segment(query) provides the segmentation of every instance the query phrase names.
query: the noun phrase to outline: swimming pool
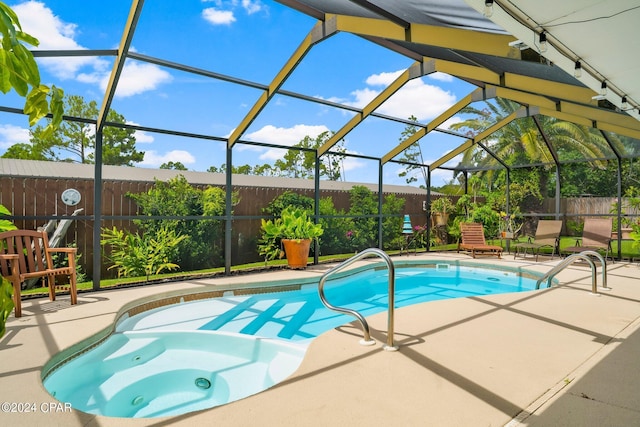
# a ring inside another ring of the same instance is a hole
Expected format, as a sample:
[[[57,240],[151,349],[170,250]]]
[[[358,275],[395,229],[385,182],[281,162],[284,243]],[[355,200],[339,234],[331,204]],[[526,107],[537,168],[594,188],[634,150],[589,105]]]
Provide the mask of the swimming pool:
[[[240,295],[231,290],[220,298],[207,299],[162,306],[134,315],[125,315],[118,319],[112,334],[94,348],[77,352],[74,357],[42,372],[44,386],[55,398],[85,412],[118,417],[153,417],[175,415],[216,406],[246,397],[264,390],[285,379],[298,369],[310,340],[323,332],[352,321],[352,317],[330,311],[319,301],[316,278],[312,283],[302,284],[297,291],[275,292]],[[537,276],[512,270],[499,270],[439,262],[396,265],[396,307],[442,299],[534,290]],[[351,271],[327,283],[325,288],[327,299],[333,304],[354,309],[367,316],[386,310],[388,301],[387,288],[388,280],[387,269],[375,269]]]

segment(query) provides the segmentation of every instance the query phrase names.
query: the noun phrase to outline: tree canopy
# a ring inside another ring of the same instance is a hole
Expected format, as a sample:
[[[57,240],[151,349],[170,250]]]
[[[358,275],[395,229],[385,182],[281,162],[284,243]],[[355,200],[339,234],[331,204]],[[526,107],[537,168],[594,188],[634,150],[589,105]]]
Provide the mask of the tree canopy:
[[[65,120],[52,132],[41,126],[37,126],[30,131],[31,137],[29,143],[19,143],[9,147],[2,157],[9,158],[85,163],[94,163],[96,146],[95,127],[90,123],[75,121]],[[143,160],[144,152],[137,151],[135,145],[136,139],[134,135],[135,131],[124,127],[106,126],[103,131],[102,156],[102,163],[109,165],[130,166]],[[64,98],[65,108],[71,116],[89,119],[97,119],[98,110],[96,101],[87,102],[80,96],[72,95]],[[114,110],[110,110],[107,116],[107,122],[126,124],[125,118]]]
[[[398,159],[402,162],[406,162],[405,166],[406,167],[399,172],[399,177],[404,177],[407,184],[418,181],[416,174],[419,174],[425,184],[419,184],[423,188],[427,188],[428,183],[428,179],[426,167],[424,166],[424,159],[421,147],[419,142],[415,142],[404,150],[401,157]],[[417,125],[407,125],[401,133],[399,140],[400,144],[415,134],[418,130]],[[417,123],[417,118],[412,115],[409,120]]]
[[[282,158],[275,161],[274,165],[266,164],[252,166],[247,164],[240,166],[232,166],[232,173],[262,176],[274,176],[294,178],[312,178],[315,173],[316,154],[318,149],[331,138],[334,132],[326,131],[313,138],[307,135],[286,152]],[[345,150],[344,141],[340,141],[332,151],[325,154],[318,160],[320,175],[334,181],[344,179],[344,170],[343,163]],[[207,171],[214,173],[226,173],[226,164],[222,164],[220,167],[210,166]]]

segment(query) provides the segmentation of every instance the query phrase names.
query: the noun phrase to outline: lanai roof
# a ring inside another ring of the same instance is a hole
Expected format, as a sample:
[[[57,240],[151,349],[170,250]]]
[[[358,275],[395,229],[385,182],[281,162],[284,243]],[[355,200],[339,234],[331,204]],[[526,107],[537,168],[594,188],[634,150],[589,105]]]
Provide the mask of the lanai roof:
[[[96,126],[115,125],[107,121],[107,113],[113,105],[115,92],[126,61],[140,61],[257,90],[262,94],[230,134],[214,134],[155,126],[128,124],[135,129],[221,142],[232,148],[238,143],[260,145],[259,141],[245,141],[243,137],[251,125],[275,97],[281,95],[341,108],[356,114],[318,151],[318,157],[331,150],[338,141],[371,117],[408,124],[407,118],[386,116],[377,109],[410,80],[436,72],[446,73],[477,87],[429,123],[420,123],[421,131],[401,144],[391,144],[375,154],[364,153],[365,157],[379,158],[383,164],[394,161],[411,144],[434,132],[446,133],[460,137],[460,145],[452,151],[443,151],[440,158],[428,164],[430,170],[442,167],[460,169],[468,166],[453,163],[455,157],[466,150],[482,147],[481,141],[513,120],[540,115],[550,116],[630,137],[640,140],[640,127],[636,100],[640,98],[636,73],[640,59],[627,51],[636,43],[628,37],[628,31],[639,18],[640,4],[636,1],[590,1],[570,0],[559,4],[549,1],[531,3],[526,1],[442,0],[417,0],[400,2],[392,0],[281,0],[277,2],[318,20],[316,24],[270,82],[255,82],[134,51],[131,47],[133,36],[140,31],[149,31],[149,27],[138,28],[138,22],[145,13],[143,0],[133,0],[118,49],[91,49],[75,51],[34,51],[36,57],[110,56],[114,58],[112,71],[102,101]],[[349,33],[412,59],[414,63],[364,108],[357,108],[314,96],[282,89],[288,78],[314,47],[338,33]],[[471,103],[494,99],[496,97],[508,99],[523,105],[516,113],[475,135],[459,135],[440,126]],[[592,99],[604,81],[609,89],[603,99]],[[582,64],[583,76],[578,80],[571,73],[577,60]],[[540,52],[540,36],[544,32],[549,46],[545,52]],[[632,109],[621,112],[623,96]],[[492,4],[492,13],[483,15],[485,3]],[[17,108],[0,107],[0,111],[19,113]],[[69,120],[88,120],[68,116]]]

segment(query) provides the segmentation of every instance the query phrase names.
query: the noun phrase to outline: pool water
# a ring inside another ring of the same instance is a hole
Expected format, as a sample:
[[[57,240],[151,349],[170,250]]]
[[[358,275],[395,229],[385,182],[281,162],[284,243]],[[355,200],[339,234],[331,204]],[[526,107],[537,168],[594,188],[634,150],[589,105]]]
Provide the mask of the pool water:
[[[333,312],[323,306],[318,296],[317,282],[297,291],[225,297],[158,308],[119,322],[117,331],[138,330],[201,330],[234,332],[265,337],[297,341],[311,339],[331,329],[353,320],[350,316]],[[400,307],[435,300],[531,290],[535,289],[535,279],[524,277],[514,272],[437,264],[434,268],[396,267],[396,281],[395,306]],[[387,310],[388,304],[388,274],[386,270],[370,270],[328,282],[325,287],[326,299],[334,305],[351,307],[366,316]]]
[[[44,378],[44,386],[54,397],[84,412],[117,417],[152,417],[176,415],[220,405],[258,393],[284,380],[298,369],[310,340],[328,330],[352,321],[353,317],[329,311],[321,303],[315,282],[295,291],[224,297],[165,306],[119,320],[114,333],[101,344],[64,364]],[[416,267],[396,267],[395,306],[400,307],[434,300],[531,290],[535,289],[535,280],[510,271],[458,266],[442,263]],[[387,310],[388,302],[388,271],[384,269],[364,271],[327,282],[325,289],[327,300],[335,305],[352,308],[367,316]]]

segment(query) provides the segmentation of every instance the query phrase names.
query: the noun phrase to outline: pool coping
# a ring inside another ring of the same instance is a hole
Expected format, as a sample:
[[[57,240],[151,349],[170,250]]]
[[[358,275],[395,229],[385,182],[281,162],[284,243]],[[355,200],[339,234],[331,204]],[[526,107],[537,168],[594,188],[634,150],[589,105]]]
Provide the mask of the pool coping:
[[[339,422],[357,425],[380,425],[385,424],[424,425],[426,419],[434,425],[588,425],[596,419],[610,425],[640,425],[640,396],[635,392],[640,381],[636,360],[640,345],[640,270],[636,264],[618,263],[610,265],[609,282],[613,290],[597,298],[590,295],[590,273],[582,266],[574,266],[558,275],[562,286],[521,298],[504,296],[436,302],[428,310],[400,308],[396,329],[401,340],[400,351],[393,353],[361,348],[349,327],[331,331],[314,340],[300,370],[284,383],[265,392],[224,406],[176,417],[149,419],[124,419],[95,416],[77,411],[3,413],[3,421],[15,426],[52,425],[103,427],[211,424],[248,425],[259,419],[262,425],[326,425]],[[44,405],[52,401],[40,382],[40,372],[52,355],[111,325],[122,308],[133,299],[160,294],[184,287],[193,289],[237,283],[237,278],[212,279],[79,295],[79,305],[70,306],[65,296],[52,304],[44,299],[25,302],[23,318],[8,318],[7,333],[0,342],[3,362],[0,366],[0,399],[7,402],[31,402]],[[532,262],[496,260],[495,264],[524,266],[544,273],[557,263],[557,259]],[[489,355],[504,359],[504,367],[517,369],[507,377],[481,367]],[[383,337],[385,315],[369,318],[376,338]],[[518,353],[534,340],[543,340],[546,344],[539,354]],[[417,257],[470,260],[467,256],[439,253]],[[324,266],[293,273],[300,277],[323,274]],[[488,316],[467,318],[475,307],[488,307]],[[269,281],[273,277],[291,277],[291,272],[283,271],[273,275],[259,275]],[[512,411],[501,411],[499,401],[515,402]],[[518,322],[527,322],[527,335],[517,334]],[[487,335],[488,327],[509,336]],[[490,391],[495,399],[477,400]],[[390,370],[398,375],[394,380],[385,377]],[[524,360],[511,360],[507,356],[519,354]],[[476,341],[477,346],[470,352],[465,346]],[[472,414],[474,422],[465,421],[464,416]],[[547,354],[546,347],[561,351]],[[455,364],[462,358],[467,368]],[[356,394],[352,390],[353,385],[360,385]],[[372,379],[365,372],[377,372]],[[483,377],[469,382],[478,373]]]
[[[95,334],[86,338],[56,354],[46,362],[41,372],[41,378],[43,382],[54,372],[65,364],[98,346],[115,333],[120,322],[128,318],[144,312],[171,305],[213,298],[219,298],[229,295],[235,296],[299,290],[306,286],[318,283],[318,278],[313,277],[303,279],[299,278],[261,282],[249,281],[242,283],[219,285],[207,289],[185,290],[187,289],[169,291],[145,297],[129,302],[118,311],[112,324]],[[542,277],[542,273],[538,273],[529,270],[507,266],[498,266],[494,264],[467,262],[463,260],[415,260],[402,260],[399,265],[394,265],[398,269],[423,266],[430,268],[436,268],[440,265],[444,264],[462,267],[481,268],[518,274],[524,277],[535,279]],[[369,270],[383,270],[387,268],[385,262],[376,261],[372,263],[361,263],[343,271],[336,272],[333,278],[339,279],[357,274]]]

